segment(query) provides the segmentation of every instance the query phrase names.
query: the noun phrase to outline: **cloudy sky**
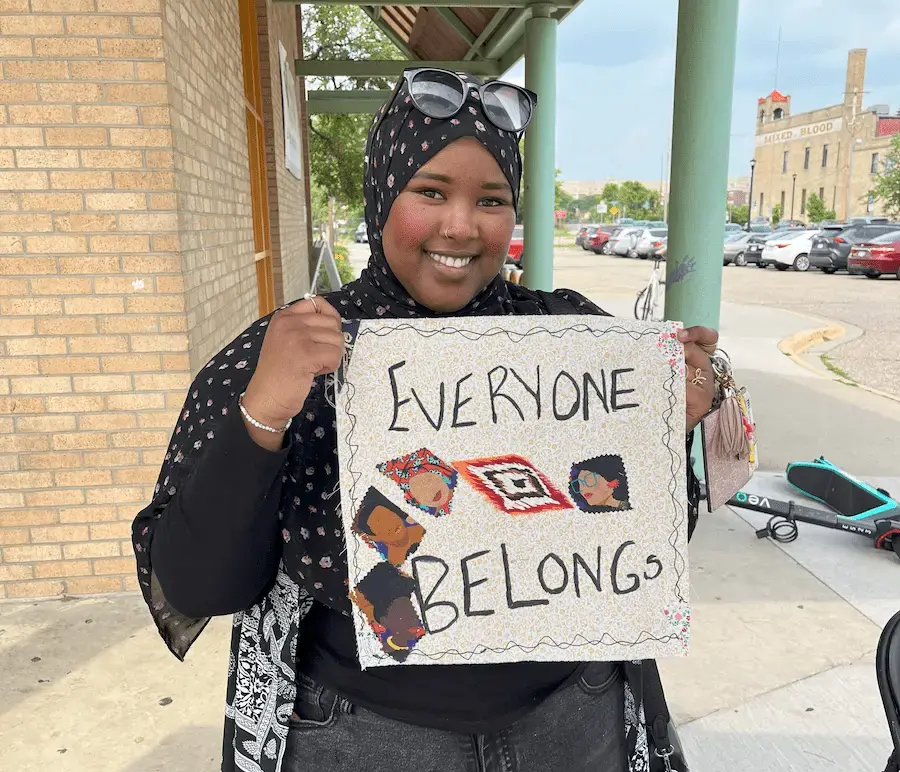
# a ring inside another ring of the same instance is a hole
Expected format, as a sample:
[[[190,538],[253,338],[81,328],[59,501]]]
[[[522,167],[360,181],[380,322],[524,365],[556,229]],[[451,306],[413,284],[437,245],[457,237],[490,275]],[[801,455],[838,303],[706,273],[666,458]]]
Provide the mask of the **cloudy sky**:
[[[607,177],[658,180],[672,122],[677,0],[628,0],[616,3],[605,0],[585,0],[560,27],[558,45],[558,81],[557,164],[566,180],[599,180]],[[776,53],[780,25],[782,38],[777,87],[792,98],[792,112],[797,113],[842,102],[848,49],[868,48],[865,106],[887,103],[895,113],[900,107],[900,69],[896,65],[900,42],[900,5],[892,0],[743,0],[740,10],[734,96],[732,108],[730,176],[748,176],[753,149],[756,99],[769,93],[776,85]],[[521,63],[508,74],[511,80],[524,83],[524,68]]]

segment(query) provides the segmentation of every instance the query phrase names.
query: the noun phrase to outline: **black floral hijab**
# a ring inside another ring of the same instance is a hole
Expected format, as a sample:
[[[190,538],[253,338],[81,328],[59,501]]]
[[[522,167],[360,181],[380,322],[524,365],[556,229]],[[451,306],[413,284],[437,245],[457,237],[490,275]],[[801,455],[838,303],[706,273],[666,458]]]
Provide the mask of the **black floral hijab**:
[[[517,204],[522,170],[517,136],[496,128],[485,117],[475,89],[471,89],[466,103],[456,116],[447,120],[428,119],[412,106],[404,83],[375,117],[368,142],[364,181],[365,209],[372,255],[360,278],[326,297],[345,319],[431,317],[438,315],[416,302],[393,274],[380,237],[394,201],[418,169],[450,143],[464,137],[475,137],[492,153],[511,186]],[[303,408],[290,429],[291,450],[284,468],[278,512],[283,540],[282,570],[307,596],[349,614],[348,573],[341,515],[337,457],[336,419],[331,378],[317,378]],[[237,397],[245,390],[254,371],[270,317],[255,322],[209,361],[191,386],[165,458],[153,500],[134,520],[133,535],[140,587],[163,637],[175,655],[182,657],[209,620],[187,618],[169,604],[153,572],[150,550],[155,522],[165,513],[215,439],[219,425],[237,410]],[[454,316],[478,315],[605,314],[585,297],[568,289],[545,294],[507,283],[498,275]]]

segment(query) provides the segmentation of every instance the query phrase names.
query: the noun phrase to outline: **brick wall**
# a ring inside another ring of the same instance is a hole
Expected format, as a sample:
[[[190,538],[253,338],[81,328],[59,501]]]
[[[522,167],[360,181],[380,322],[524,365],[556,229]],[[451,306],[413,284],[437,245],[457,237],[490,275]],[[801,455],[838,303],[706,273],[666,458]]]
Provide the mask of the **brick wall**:
[[[112,591],[135,587],[128,527],[137,509],[149,498],[177,407],[190,380],[172,173],[173,162],[159,0],[0,0],[0,417],[0,598]]]
[[[192,375],[218,348],[258,316],[237,5],[233,0],[167,0],[164,10],[160,0],[0,0],[0,598],[85,594],[136,588],[129,532],[134,514],[150,500],[162,457]],[[307,259],[299,232],[305,231],[304,209],[295,192],[304,186],[280,171],[277,134],[272,165],[281,254]],[[296,35],[280,6],[267,34],[281,34],[289,50],[296,51]],[[303,294],[303,273],[284,257],[286,294]]]
[[[260,40],[261,72],[267,151],[267,165],[271,230],[271,244],[276,301],[281,302],[296,299],[309,290],[310,282],[306,171],[303,167],[303,179],[297,179],[285,168],[284,135],[280,64],[278,44],[283,44],[291,62],[300,56],[300,46],[298,40],[298,7],[268,0],[259,0],[257,18]],[[306,99],[295,77],[292,85],[298,97],[297,104]],[[302,115],[296,119],[302,121]]]
[[[166,0],[163,32],[166,50],[173,134],[175,178],[191,364],[195,372],[248,322],[258,316],[258,298],[255,271],[248,157],[241,62],[241,47],[237,0]]]

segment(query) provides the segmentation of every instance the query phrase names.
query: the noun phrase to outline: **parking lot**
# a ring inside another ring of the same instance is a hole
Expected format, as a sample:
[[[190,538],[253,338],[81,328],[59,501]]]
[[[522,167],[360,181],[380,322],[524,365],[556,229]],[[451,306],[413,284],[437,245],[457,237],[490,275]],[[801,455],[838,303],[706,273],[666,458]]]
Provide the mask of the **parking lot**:
[[[806,272],[761,270],[754,266],[740,267],[728,266],[723,268],[723,302],[761,305],[812,317],[810,328],[820,326],[814,320],[839,323],[847,328],[847,336],[828,355],[831,364],[854,381],[900,398],[900,280],[886,276],[876,281],[843,273],[827,275],[815,269]],[[556,251],[556,286],[567,286],[587,292],[596,298],[633,298],[648,280],[652,265],[650,261],[592,254],[579,248],[561,248]]]

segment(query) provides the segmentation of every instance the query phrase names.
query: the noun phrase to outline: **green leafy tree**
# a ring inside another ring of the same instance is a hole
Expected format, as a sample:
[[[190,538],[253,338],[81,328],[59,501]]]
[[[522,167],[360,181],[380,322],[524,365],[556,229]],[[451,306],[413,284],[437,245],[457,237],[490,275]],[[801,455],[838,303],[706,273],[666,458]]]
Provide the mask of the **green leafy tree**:
[[[877,174],[875,187],[871,190],[871,195],[883,204],[887,214],[893,217],[900,217],[900,134],[893,136],[890,149],[887,154],[882,168]]]
[[[310,170],[313,183],[321,188],[326,198],[333,197],[341,204],[358,207],[361,203],[364,147],[371,118],[370,114],[322,114],[310,116]],[[402,55],[358,6],[340,5],[303,6],[304,40],[304,59],[317,61],[338,60],[350,61],[403,59]],[[350,90],[391,89],[395,83],[392,78],[307,78],[307,89]]]
[[[730,207],[730,221],[733,223],[738,223],[742,225],[746,225],[749,214],[749,207],[746,205],[740,205]]]
[[[771,221],[773,227],[779,223],[782,218],[782,209],[780,204],[777,204],[772,207]]]
[[[817,194],[813,193],[808,198],[806,204],[806,212],[809,222],[816,223],[826,220],[836,220],[836,215],[834,211],[827,209],[824,202]]]

